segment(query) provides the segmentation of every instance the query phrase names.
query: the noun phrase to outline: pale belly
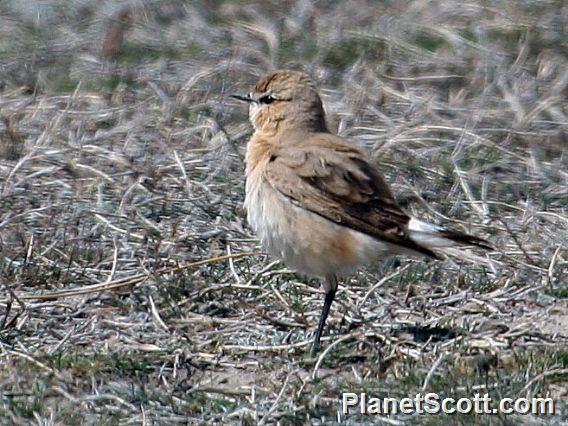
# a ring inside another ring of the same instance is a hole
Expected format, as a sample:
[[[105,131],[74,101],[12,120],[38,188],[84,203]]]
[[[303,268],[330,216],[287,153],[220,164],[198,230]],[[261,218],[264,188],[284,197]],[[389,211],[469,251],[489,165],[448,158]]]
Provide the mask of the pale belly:
[[[346,273],[377,260],[396,254],[400,251],[398,247],[388,243],[382,242],[364,234],[336,224],[316,214],[296,206],[265,183],[257,185],[247,180],[247,192],[245,202],[249,222],[267,252],[281,259],[289,266],[303,273],[314,276],[322,276],[332,273]]]

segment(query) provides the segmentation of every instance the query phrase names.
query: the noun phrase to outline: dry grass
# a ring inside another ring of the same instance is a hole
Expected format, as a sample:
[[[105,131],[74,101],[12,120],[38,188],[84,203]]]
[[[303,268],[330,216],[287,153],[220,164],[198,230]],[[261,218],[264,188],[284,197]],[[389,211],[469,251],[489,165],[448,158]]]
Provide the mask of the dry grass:
[[[428,2],[278,2],[132,1],[117,7],[114,2],[57,1],[3,1],[0,17],[0,422],[13,424],[250,423],[362,423],[369,419],[338,415],[341,391],[366,391],[378,396],[408,396],[424,390],[461,398],[477,391],[497,397],[552,396],[557,402],[556,417],[452,417],[453,424],[560,424],[567,419],[568,330],[568,117],[568,6],[561,1]],[[471,231],[492,241],[498,249],[487,255],[459,252],[444,262],[392,259],[347,279],[332,310],[323,352],[316,363],[307,356],[323,297],[315,281],[305,279],[261,254],[243,213],[243,148],[250,131],[244,109],[225,95],[246,88],[265,72],[282,67],[305,69],[320,82],[331,128],[370,147],[404,207],[421,217]],[[398,416],[385,422],[437,424],[440,418]]]

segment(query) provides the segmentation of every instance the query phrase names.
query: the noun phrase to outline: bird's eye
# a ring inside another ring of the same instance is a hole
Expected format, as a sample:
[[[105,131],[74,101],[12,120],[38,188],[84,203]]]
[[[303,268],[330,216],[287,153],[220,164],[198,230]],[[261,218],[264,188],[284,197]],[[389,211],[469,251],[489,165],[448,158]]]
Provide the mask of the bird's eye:
[[[264,104],[269,104],[273,102],[277,99],[271,95],[267,95],[260,98],[259,99],[259,103]]]

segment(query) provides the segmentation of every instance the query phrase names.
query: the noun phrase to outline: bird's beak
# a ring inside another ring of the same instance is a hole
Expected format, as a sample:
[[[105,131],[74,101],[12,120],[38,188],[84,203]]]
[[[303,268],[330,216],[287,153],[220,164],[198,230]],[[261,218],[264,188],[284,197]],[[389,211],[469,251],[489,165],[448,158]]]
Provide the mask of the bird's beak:
[[[251,96],[250,94],[233,94],[229,96],[231,97],[245,102],[251,103],[249,102],[254,102],[254,100]]]

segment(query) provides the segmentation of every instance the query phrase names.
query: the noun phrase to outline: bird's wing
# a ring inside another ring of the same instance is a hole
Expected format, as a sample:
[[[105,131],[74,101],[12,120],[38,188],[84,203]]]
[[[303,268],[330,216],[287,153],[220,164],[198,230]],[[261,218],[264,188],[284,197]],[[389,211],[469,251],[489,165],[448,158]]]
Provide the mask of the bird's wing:
[[[356,148],[345,143],[338,137],[326,134],[325,137],[315,138],[293,146],[284,146],[273,151],[265,172],[265,177],[271,186],[298,206],[328,219],[336,223],[397,245],[402,246],[431,257],[438,257],[435,253],[410,239],[407,226],[410,218],[396,202],[387,184],[377,170],[364,158],[364,154]]]

